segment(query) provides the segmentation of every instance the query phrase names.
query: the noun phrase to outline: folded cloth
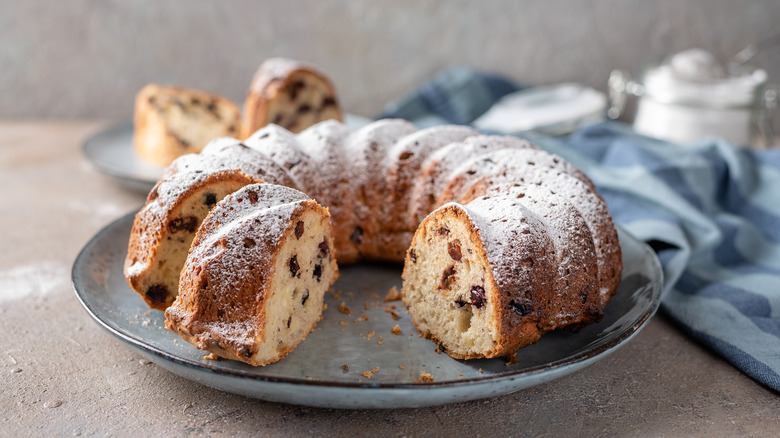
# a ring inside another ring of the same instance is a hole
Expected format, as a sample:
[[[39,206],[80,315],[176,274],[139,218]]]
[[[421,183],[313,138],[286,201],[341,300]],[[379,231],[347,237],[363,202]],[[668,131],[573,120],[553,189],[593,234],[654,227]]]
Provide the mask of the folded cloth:
[[[628,126],[613,121],[581,128],[567,137],[532,139],[542,148],[562,156],[586,172],[593,180],[604,197],[617,224],[649,244],[659,256],[665,276],[661,308],[691,337],[714,351],[750,377],[776,391],[780,391],[780,149],[748,150],[714,138],[687,147],[638,135]],[[468,124],[485,110],[487,99],[499,99],[487,91],[484,83],[497,79],[472,70],[458,68],[437,77],[403,102],[417,102],[415,111],[401,111],[403,105],[390,105],[383,116],[405,118],[428,127],[432,120]],[[435,103],[430,102],[431,89],[435,91]],[[474,96],[474,103],[463,96]],[[450,92],[459,98],[447,98]]]

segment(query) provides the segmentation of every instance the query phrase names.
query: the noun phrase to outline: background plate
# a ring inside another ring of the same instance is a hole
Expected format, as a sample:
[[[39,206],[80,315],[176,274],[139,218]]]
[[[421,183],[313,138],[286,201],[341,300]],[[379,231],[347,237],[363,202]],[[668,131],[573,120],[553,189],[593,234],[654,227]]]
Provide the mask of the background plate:
[[[134,151],[132,143],[133,125],[132,121],[124,121],[98,132],[87,139],[83,145],[83,151],[88,160],[92,162],[98,170],[117,179],[129,187],[144,192],[149,192],[161,175],[164,168],[150,164],[138,158]],[[352,114],[345,114],[345,124],[354,130],[368,124],[372,120]]]
[[[517,355],[518,363],[507,365],[504,359],[460,361],[435,352],[435,344],[418,337],[400,300],[384,303],[382,299],[392,287],[401,288],[401,265],[355,265],[341,268],[342,276],[334,285],[334,293],[327,293],[325,300],[328,307],[316,329],[289,356],[274,364],[256,368],[236,361],[204,359],[204,353],[165,329],[163,312],[149,309],[124,280],[122,268],[134,215],[129,214],[108,225],[87,243],[73,265],[72,278],[76,295],[92,318],[100,325],[159,366],[191,380],[229,392],[271,401],[332,408],[391,408],[428,406],[483,398],[509,393],[566,375],[603,358],[636,334],[656,311],[660,301],[662,272],[656,256],[647,245],[621,230],[619,234],[625,264],[619,291],[607,307],[603,320],[576,333],[562,331],[545,334],[538,343],[520,350]],[[415,382],[422,371],[432,374],[434,382]],[[352,314],[348,315],[338,312],[340,302],[345,302]],[[401,327],[402,335],[393,335],[390,330],[396,323]],[[374,369],[371,378],[362,373]],[[398,311],[398,320],[393,319],[392,311]]]

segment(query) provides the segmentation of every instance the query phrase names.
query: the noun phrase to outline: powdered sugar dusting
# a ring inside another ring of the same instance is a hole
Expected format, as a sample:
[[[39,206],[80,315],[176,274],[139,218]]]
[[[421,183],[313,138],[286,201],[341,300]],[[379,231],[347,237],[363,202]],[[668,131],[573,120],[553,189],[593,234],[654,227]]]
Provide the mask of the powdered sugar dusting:
[[[44,296],[60,288],[66,289],[69,282],[69,266],[53,261],[44,261],[31,264],[17,266],[0,272],[0,302],[10,301],[33,296]]]

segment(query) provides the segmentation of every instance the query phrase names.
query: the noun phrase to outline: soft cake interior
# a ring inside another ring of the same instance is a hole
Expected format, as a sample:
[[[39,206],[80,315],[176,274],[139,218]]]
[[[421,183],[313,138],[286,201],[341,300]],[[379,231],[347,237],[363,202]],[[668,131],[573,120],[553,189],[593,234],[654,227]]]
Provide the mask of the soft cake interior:
[[[293,132],[297,133],[310,126],[320,121],[334,119],[340,119],[340,113],[338,105],[327,84],[319,78],[310,74],[302,72],[297,72],[291,76],[285,88],[281,90],[276,99],[269,100],[268,117],[268,123],[273,123],[284,127]]]
[[[275,260],[271,284],[267,291],[264,327],[257,339],[258,351],[252,359],[259,364],[265,364],[287,354],[312,330],[320,318],[324,295],[337,274],[337,268],[331,257],[332,243],[329,219],[318,210],[307,210],[303,213],[286,237]]]
[[[215,183],[196,189],[194,193],[183,201],[173,218],[165,225],[164,236],[161,240],[155,257],[151,260],[152,268],[148,270],[149,275],[143,278],[140,288],[145,292],[147,299],[159,304],[163,303],[163,309],[173,303],[178,293],[179,276],[187,257],[190,246],[195,235],[203,220],[216,203],[229,194],[241,188],[245,184],[234,181],[225,181]],[[143,262],[136,261],[128,270],[132,274],[134,264],[141,266]]]
[[[407,256],[404,275],[403,298],[416,326],[421,333],[439,343],[453,357],[466,358],[492,349],[497,340],[493,322],[494,304],[491,299],[495,292],[487,279],[488,269],[479,256],[479,245],[472,240],[479,237],[471,234],[467,223],[457,218],[446,209],[435,213],[427,218],[420,227]]]
[[[169,135],[174,137],[186,152],[199,152],[210,140],[220,137],[238,135],[238,114],[232,105],[227,105],[213,97],[194,93],[190,94],[183,92],[179,95],[161,94],[149,96],[149,104],[154,110],[147,113],[148,122],[147,126],[148,135],[144,142],[161,141]]]

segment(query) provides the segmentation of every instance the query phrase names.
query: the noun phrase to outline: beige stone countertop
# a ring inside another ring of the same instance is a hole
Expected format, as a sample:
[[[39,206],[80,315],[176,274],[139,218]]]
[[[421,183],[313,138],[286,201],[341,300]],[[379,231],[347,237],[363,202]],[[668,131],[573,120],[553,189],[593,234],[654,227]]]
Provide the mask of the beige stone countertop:
[[[661,312],[633,339],[608,357],[583,370],[554,381],[497,398],[429,408],[367,411],[319,409],[271,403],[224,393],[184,379],[152,365],[98,326],[85,312],[74,295],[70,277],[71,265],[83,245],[106,224],[142,205],[145,194],[131,191],[96,170],[80,151],[83,141],[108,123],[4,121],[0,125],[0,321],[0,437],[37,436],[587,436],[778,436],[780,429],[780,398],[680,333]]]

